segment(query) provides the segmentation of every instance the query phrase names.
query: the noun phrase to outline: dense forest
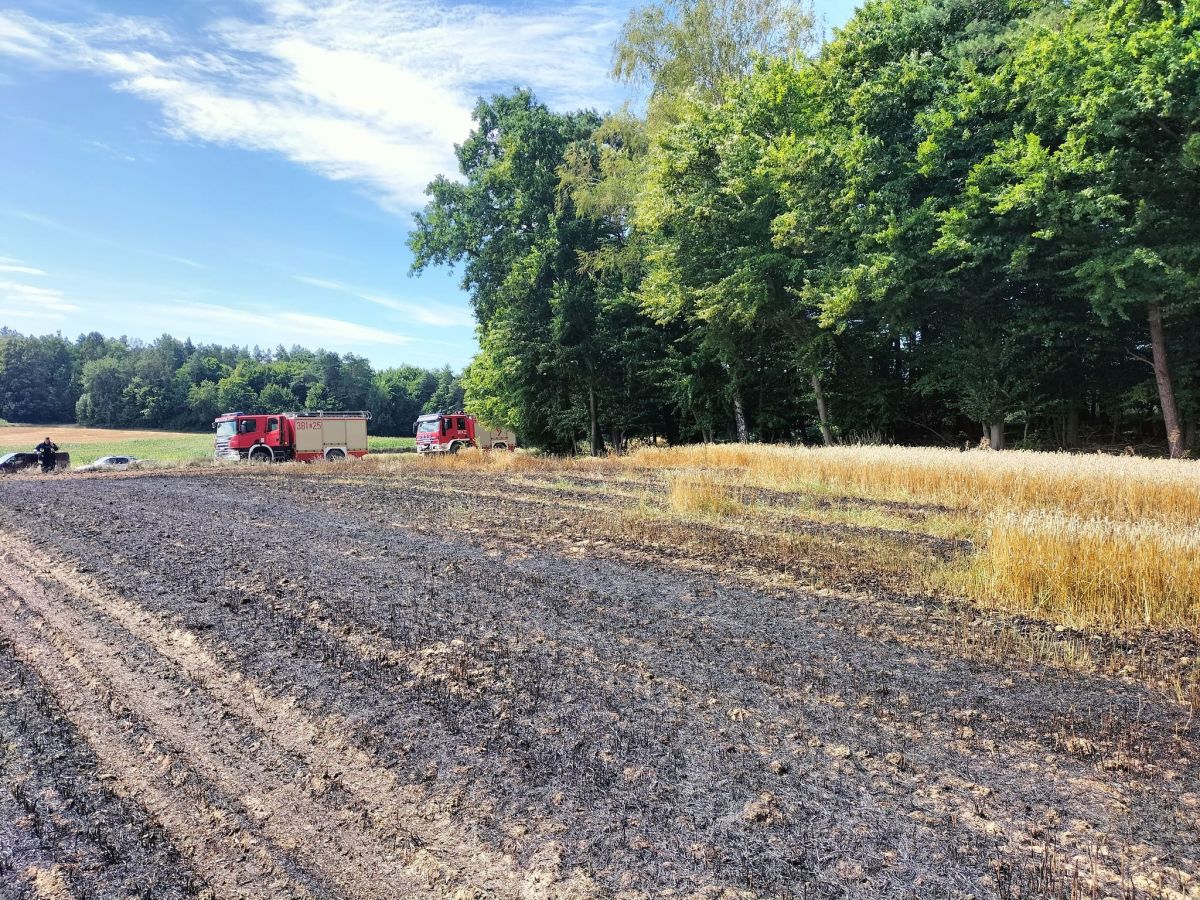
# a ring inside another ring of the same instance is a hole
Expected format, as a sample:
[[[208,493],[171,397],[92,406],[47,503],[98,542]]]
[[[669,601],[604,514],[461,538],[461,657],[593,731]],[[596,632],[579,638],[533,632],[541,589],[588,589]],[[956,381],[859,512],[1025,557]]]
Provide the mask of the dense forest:
[[[1200,5],[1174,0],[871,0],[819,48],[808,10],[782,0],[667,0],[633,12],[615,49],[615,74],[645,88],[644,110],[553,112],[525,90],[479,101],[473,132],[457,150],[460,174],[435,180],[411,238],[415,267],[459,264],[477,316],[481,351],[464,375],[467,404],[552,449],[619,444],[630,436],[660,435],[673,440],[883,440],[1053,447],[1150,443],[1180,457],[1197,445],[1200,387]]]
[[[1200,5],[1182,0],[869,0],[824,43],[808,8],[788,0],[661,0],[633,11],[614,48],[614,75],[639,88],[643,103],[611,113],[553,111],[524,89],[478,101],[473,131],[456,150],[460,172],[434,180],[410,238],[415,270],[457,265],[476,314],[480,351],[457,384],[451,373],[405,368],[374,373],[363,358],[299,350],[265,353],[190,345],[166,337],[145,347],[121,340],[0,337],[0,416],[11,419],[71,418],[94,424],[202,426],[226,408],[370,407],[380,433],[406,433],[415,411],[460,405],[520,432],[526,442],[556,451],[604,451],[635,439],[841,442],[857,440],[1054,448],[1142,445],[1179,457],[1197,451],[1200,387]]]
[[[57,335],[37,337],[26,336],[0,328],[0,418],[15,422],[63,422],[75,420],[86,426],[208,429],[216,415],[229,411],[266,412],[305,409],[371,409],[371,433],[383,435],[412,435],[414,419],[423,412],[463,408],[462,387],[449,368],[433,371],[410,366],[374,371],[365,359],[352,355],[281,347],[272,352],[246,348],[198,345],[166,335],[148,344],[91,333],[72,341]]]

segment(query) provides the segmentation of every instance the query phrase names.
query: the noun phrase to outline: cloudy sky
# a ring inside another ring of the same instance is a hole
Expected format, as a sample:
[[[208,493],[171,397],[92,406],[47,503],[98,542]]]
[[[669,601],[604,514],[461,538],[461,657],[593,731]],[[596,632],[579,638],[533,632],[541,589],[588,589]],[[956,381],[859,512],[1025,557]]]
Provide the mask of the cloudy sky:
[[[30,0],[10,4],[0,1],[0,324],[31,333],[59,331],[70,338],[89,329],[150,339],[165,332],[192,339],[272,347],[281,343],[361,353],[378,364],[465,365],[475,349],[469,305],[454,275],[439,269],[411,279],[405,239],[425,184],[438,173],[454,173],[453,144],[466,136],[476,96],[527,85],[554,108],[613,108],[625,100],[624,89],[607,78],[613,39],[633,2],[479,2],[468,5],[400,0]],[[845,22],[855,0],[817,0],[818,11],[832,27]]]

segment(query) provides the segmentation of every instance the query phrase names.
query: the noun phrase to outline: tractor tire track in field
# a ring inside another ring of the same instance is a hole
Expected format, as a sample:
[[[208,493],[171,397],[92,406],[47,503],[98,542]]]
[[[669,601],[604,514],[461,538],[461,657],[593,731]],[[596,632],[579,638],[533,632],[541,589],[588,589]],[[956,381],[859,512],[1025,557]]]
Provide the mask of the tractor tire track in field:
[[[1200,897],[1196,871],[1198,729],[1182,709],[1134,683],[960,657],[949,644],[905,642],[918,627],[899,619],[902,604],[773,591],[673,567],[668,558],[619,561],[560,554],[541,538],[548,525],[541,503],[521,518],[519,495],[506,502],[502,534],[495,517],[476,515],[439,527],[435,477],[413,495],[396,479],[349,485],[334,474],[243,470],[200,475],[14,481],[0,484],[0,527],[22,530],[53,555],[17,548],[4,557],[0,627],[55,696],[79,733],[218,896],[287,896],[331,896],[576,897],[1074,897],[1094,883],[1100,897]],[[138,776],[142,747],[166,760],[178,783]],[[195,799],[232,826],[214,827],[185,807]],[[249,885],[223,872],[245,870],[243,846],[258,855]],[[863,616],[875,619],[873,637],[860,633]]]
[[[34,673],[16,659],[11,643],[0,637],[0,896],[61,897],[150,896],[166,900],[188,897],[212,897],[202,881],[173,848],[161,825],[134,803],[113,790],[121,790]]]
[[[315,722],[268,696],[250,681],[226,670],[187,633],[166,630],[156,618],[120,596],[113,596],[19,541],[12,540],[0,560],[0,594],[13,616],[0,620],[0,628],[61,700],[69,698],[81,679],[90,687],[94,701],[74,704],[67,713],[100,751],[100,762],[121,779],[131,776],[130,793],[141,794],[149,785],[135,774],[149,759],[173,773],[173,781],[195,786],[198,798],[219,797],[199,821],[178,822],[170,797],[151,802],[178,844],[206,842],[217,824],[237,835],[230,853],[209,845],[198,852],[197,863],[218,896],[395,898],[455,894],[470,897],[517,892],[511,864],[496,854],[475,853],[471,861],[477,883],[466,880],[461,869],[444,861],[426,839],[403,830],[403,824],[419,820],[415,806],[386,771],[373,770],[364,753],[337,739],[337,723]],[[112,740],[113,719],[138,739]],[[13,566],[14,557],[38,573],[36,577]],[[254,859],[247,879],[243,857]]]
[[[37,597],[42,592],[14,574],[6,563],[0,571],[0,595],[6,611],[0,622],[5,638],[54,698],[79,735],[91,746],[100,767],[114,780],[114,788],[147,808],[218,896],[266,896],[282,891],[282,896],[312,896],[291,884],[295,879],[258,840],[243,838],[257,830],[244,814],[212,798],[212,789],[178,749],[170,747],[159,728],[183,727],[181,719],[167,708],[167,699],[157,681],[135,675],[108,642],[96,643],[80,619],[67,608],[51,609]],[[192,721],[192,730],[204,734],[204,723]]]

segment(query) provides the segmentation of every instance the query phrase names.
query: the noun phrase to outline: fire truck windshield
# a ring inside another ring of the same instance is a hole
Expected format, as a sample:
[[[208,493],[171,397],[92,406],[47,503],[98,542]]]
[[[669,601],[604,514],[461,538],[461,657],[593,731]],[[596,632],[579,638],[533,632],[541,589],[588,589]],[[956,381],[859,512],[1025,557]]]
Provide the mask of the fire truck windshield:
[[[438,429],[438,424],[437,420],[426,420],[418,423],[417,433],[422,434],[435,433]]]
[[[236,432],[236,423],[233,419],[217,423],[216,434],[219,437],[232,437]]]

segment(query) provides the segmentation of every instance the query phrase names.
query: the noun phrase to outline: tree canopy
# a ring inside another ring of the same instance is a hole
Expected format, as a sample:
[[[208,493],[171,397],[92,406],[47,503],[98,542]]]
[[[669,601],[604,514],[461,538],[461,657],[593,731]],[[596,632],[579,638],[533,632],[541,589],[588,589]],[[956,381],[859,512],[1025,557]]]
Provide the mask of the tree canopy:
[[[1043,446],[1162,441],[1175,457],[1197,446],[1200,230],[1200,41],[1196,6],[1179,0],[870,0],[815,53],[811,10],[783,0],[662,0],[632,11],[614,49],[614,74],[648,86],[644,113],[621,109],[606,117],[550,111],[524,91],[480,103],[472,136],[458,149],[463,182],[435,181],[413,241],[418,266],[461,262],[476,306],[483,350],[467,374],[468,397],[551,447],[599,446],[599,434],[680,439],[978,441]]]

